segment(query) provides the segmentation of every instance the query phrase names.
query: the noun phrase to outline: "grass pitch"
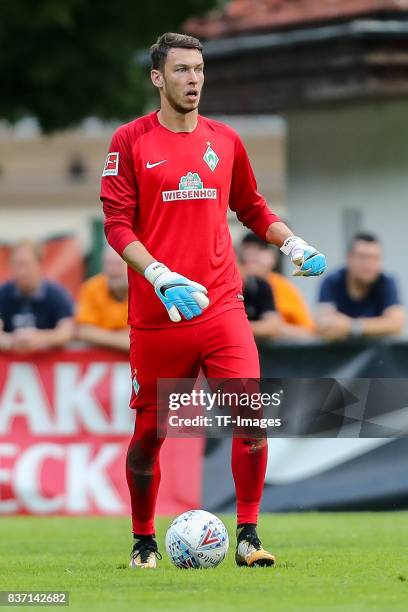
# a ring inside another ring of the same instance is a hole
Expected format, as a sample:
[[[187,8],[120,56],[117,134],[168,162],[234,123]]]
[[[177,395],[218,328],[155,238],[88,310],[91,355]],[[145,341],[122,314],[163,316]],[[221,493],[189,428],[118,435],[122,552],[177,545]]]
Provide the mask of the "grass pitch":
[[[179,570],[172,566],[164,551],[164,535],[170,519],[158,519],[158,540],[163,559],[156,571],[132,571],[127,568],[131,542],[128,519],[106,518],[24,517],[0,518],[0,590],[69,590],[71,611],[143,611],[213,612],[217,610],[228,612],[271,610],[318,611],[408,610],[408,512],[395,513],[305,514],[267,514],[262,516],[259,530],[264,545],[279,557],[275,568],[237,568],[234,564],[234,518],[222,515],[230,534],[231,546],[227,558],[218,568],[207,570]]]

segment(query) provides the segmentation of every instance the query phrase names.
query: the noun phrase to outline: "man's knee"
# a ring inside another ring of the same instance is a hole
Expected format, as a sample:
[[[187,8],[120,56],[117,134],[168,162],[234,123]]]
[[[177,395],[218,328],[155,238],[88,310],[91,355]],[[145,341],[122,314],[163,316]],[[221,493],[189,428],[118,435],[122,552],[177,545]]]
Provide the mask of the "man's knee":
[[[157,456],[164,441],[163,437],[158,439],[156,427],[148,427],[150,428],[145,428],[135,436],[130,443],[127,455],[127,465],[132,471],[143,470],[151,470],[153,467]]]
[[[255,439],[243,439],[243,445],[248,449],[246,450],[250,453],[257,453],[263,451],[267,446],[267,440],[264,438],[259,438]]]

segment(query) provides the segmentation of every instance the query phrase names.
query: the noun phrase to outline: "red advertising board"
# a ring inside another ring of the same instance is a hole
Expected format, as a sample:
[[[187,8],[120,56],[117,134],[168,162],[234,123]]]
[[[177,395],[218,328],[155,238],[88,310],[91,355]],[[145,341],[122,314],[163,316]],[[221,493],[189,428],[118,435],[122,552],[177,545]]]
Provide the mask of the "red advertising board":
[[[0,514],[92,514],[125,515],[129,513],[129,496],[125,476],[125,460],[128,443],[134,428],[135,412],[128,407],[131,385],[129,364],[124,356],[107,350],[84,350],[55,351],[26,356],[0,354]],[[198,439],[167,439],[161,451],[162,479],[158,505],[158,514],[176,514],[191,508],[200,507],[201,493],[203,442]]]

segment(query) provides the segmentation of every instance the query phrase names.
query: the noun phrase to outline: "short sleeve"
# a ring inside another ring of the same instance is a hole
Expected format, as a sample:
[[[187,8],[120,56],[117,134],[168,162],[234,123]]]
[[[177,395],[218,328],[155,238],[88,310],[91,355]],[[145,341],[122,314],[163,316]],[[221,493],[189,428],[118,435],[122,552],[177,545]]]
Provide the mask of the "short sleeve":
[[[393,277],[389,276],[384,276],[381,295],[382,301],[382,312],[387,308],[394,305],[398,305],[401,303],[399,295],[398,287],[396,281]]]
[[[315,325],[309,309],[302,294],[296,286],[292,284],[289,280],[277,273],[271,273],[269,279],[269,283],[274,294],[277,311],[281,314],[286,322],[313,331],[315,330]]]
[[[261,319],[263,314],[270,312],[274,312],[276,310],[274,297],[270,286],[267,282],[259,278],[258,281],[258,292],[257,296],[258,308],[258,314]]]
[[[333,281],[330,277],[326,277],[322,282],[319,289],[319,296],[318,301],[321,303],[329,303],[336,304],[337,301],[335,289]]]
[[[56,324],[61,320],[65,318],[69,318],[73,317],[74,311],[74,306],[73,301],[69,293],[64,288],[59,285],[53,285],[51,291],[52,301],[52,305],[54,313],[54,317]]]
[[[77,303],[75,319],[77,323],[82,324],[95,325],[99,325],[98,309],[95,303],[95,287],[90,285],[89,280],[81,286]]]

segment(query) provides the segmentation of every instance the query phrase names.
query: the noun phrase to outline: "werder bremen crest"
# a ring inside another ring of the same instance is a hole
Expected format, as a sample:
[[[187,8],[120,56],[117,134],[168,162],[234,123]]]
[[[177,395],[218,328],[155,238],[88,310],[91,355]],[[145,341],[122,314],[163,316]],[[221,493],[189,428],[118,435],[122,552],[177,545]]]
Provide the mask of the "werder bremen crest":
[[[212,171],[214,171],[219,161],[219,159],[217,155],[213,149],[212,150],[211,145],[208,141],[207,144],[207,149],[203,157],[204,160]]]
[[[203,183],[200,177],[197,172],[188,172],[187,175],[181,177],[179,185],[179,190],[195,189],[199,189],[203,188]]]

